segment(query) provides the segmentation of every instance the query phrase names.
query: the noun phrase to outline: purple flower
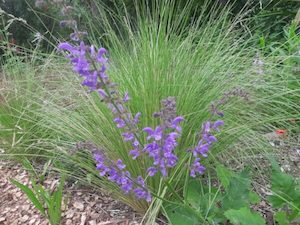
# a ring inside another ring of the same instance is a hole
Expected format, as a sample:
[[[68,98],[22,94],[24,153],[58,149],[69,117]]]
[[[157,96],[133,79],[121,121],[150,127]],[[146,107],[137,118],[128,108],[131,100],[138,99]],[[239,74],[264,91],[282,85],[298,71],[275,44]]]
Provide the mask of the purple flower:
[[[190,176],[195,178],[197,174],[203,175],[202,174],[204,173],[205,169],[205,167],[201,165],[199,161],[200,161],[200,158],[196,158],[192,164],[190,171]]]
[[[122,135],[125,142],[126,142],[130,141],[134,139],[134,134],[129,132],[124,132]]]
[[[135,125],[139,123],[139,119],[141,115],[141,114],[139,111],[134,117],[133,122]]]
[[[171,127],[175,129],[179,132],[183,131],[182,130],[180,126],[177,125],[184,120],[184,118],[180,116],[177,117],[173,120],[171,124],[173,126]]]
[[[147,171],[149,176],[151,176],[151,177],[155,175],[158,171],[157,172],[157,168],[153,167],[149,167]]]
[[[105,48],[101,48],[98,50],[97,61],[103,64],[105,64],[107,62],[106,58],[102,57],[106,54],[107,54],[107,50]]]
[[[115,118],[114,121],[117,125],[118,128],[122,128],[126,126],[126,124],[124,120],[120,118]]]
[[[121,159],[118,159],[116,163],[116,166],[119,167],[117,168],[121,170],[125,169],[126,166],[124,165]]]
[[[147,141],[148,140],[149,140],[153,138],[156,141],[158,141],[162,139],[163,132],[161,127],[159,126],[157,126],[154,131],[152,128],[148,127],[147,127],[142,130],[147,133],[148,133]]]
[[[108,96],[106,92],[102,89],[98,89],[98,92],[103,99],[104,99]]]
[[[126,92],[123,98],[123,102],[125,103],[129,101],[130,98],[128,92]]]
[[[129,154],[133,157],[131,158],[135,160],[140,154],[140,153],[138,149],[134,149],[129,152]]]
[[[134,192],[137,198],[140,199],[144,199],[148,202],[151,202],[152,198],[151,199],[151,195],[149,191],[147,191],[144,180],[143,179],[140,175],[135,182],[137,183],[139,187],[134,189]]]
[[[212,127],[213,129],[219,132],[220,130],[218,128],[219,126],[223,126],[224,125],[224,121],[220,120],[216,120],[218,121],[215,121],[214,125]]]
[[[83,86],[87,86],[88,87],[92,90],[98,89],[97,88],[97,73],[96,71],[91,75],[86,77],[84,81],[82,83]]]
[[[69,51],[71,54],[77,54],[80,52],[77,52],[78,50],[70,44],[66,42],[62,43],[60,43],[58,47],[58,49],[63,50]]]

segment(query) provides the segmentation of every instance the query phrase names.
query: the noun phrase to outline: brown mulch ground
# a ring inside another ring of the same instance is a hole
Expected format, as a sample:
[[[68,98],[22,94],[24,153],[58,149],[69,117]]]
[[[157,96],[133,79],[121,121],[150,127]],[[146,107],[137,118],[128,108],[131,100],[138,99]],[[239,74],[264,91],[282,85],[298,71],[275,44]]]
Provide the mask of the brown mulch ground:
[[[107,196],[90,189],[72,186],[74,187],[65,187],[66,197],[63,206],[63,217],[62,224],[65,225],[137,225],[141,219],[134,211],[127,206],[119,202],[114,200]],[[29,177],[28,172],[24,170],[21,166],[11,162],[0,161],[0,225],[48,225],[47,220],[41,216],[39,212],[34,207],[23,192],[16,187],[10,182],[10,178],[14,178],[21,183],[25,184],[29,184]],[[58,179],[52,178],[45,181],[50,188],[56,186]]]

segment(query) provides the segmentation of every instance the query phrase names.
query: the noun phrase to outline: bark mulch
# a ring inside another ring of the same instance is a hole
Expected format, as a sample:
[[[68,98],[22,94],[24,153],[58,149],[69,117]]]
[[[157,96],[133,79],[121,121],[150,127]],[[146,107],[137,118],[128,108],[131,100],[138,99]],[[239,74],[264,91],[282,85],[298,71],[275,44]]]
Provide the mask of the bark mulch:
[[[130,208],[122,203],[118,202],[107,196],[89,188],[78,187],[74,186],[68,187],[66,184],[63,207],[63,214],[62,225],[135,225],[140,224],[141,218]],[[49,224],[46,219],[42,217],[38,211],[28,199],[24,193],[10,182],[10,178],[14,178],[21,183],[25,184],[29,184],[29,174],[20,165],[10,162],[0,161],[0,225],[47,225]],[[58,182],[57,178],[50,179],[50,178],[45,181],[47,186],[54,188]]]

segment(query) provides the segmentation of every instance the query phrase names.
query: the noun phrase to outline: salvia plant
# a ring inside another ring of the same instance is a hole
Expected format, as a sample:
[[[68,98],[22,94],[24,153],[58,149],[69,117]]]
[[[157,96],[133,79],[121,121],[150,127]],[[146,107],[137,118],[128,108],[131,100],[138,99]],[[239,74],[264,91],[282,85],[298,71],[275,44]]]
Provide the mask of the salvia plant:
[[[73,66],[73,70],[83,78],[82,85],[87,87],[89,92],[97,92],[103,102],[113,114],[116,127],[122,131],[123,141],[131,144],[132,150],[127,153],[134,159],[143,158],[150,162],[150,166],[144,170],[148,178],[160,174],[163,178],[167,178],[169,170],[175,167],[178,161],[178,157],[175,150],[182,132],[182,128],[180,124],[184,121],[183,117],[177,115],[176,106],[176,98],[171,96],[161,101],[162,107],[160,111],[153,114],[154,118],[159,118],[161,122],[159,126],[139,128],[139,124],[140,112],[133,114],[126,105],[130,98],[128,92],[122,95],[119,90],[117,84],[111,81],[107,73],[107,69],[109,65],[109,61],[107,57],[107,50],[103,48],[96,49],[93,45],[86,45],[82,40],[79,44],[73,45],[67,42],[59,44],[58,48],[68,52],[67,57]],[[116,184],[123,190],[125,194],[133,194],[139,199],[143,199],[151,203],[153,192],[147,188],[146,178],[141,175],[134,178],[121,159],[114,160],[108,157],[105,151],[98,151],[93,152],[100,176],[105,177]],[[214,132],[219,132],[220,126],[224,125],[223,120],[213,120],[211,116],[209,120],[203,123],[197,145],[186,150],[190,154],[192,159],[189,171],[191,177],[195,177],[204,173],[205,167],[200,161],[208,156],[208,152],[213,143],[217,141]],[[218,106],[226,101],[224,99],[212,105],[212,116],[215,115],[223,116],[223,113],[218,110]]]

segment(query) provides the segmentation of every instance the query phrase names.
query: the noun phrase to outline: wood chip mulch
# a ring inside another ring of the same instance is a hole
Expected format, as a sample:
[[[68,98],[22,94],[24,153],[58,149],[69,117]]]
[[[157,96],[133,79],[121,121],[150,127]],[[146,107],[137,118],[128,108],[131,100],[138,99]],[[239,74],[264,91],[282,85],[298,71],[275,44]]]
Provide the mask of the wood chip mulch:
[[[105,195],[88,188],[83,189],[79,187],[70,189],[66,186],[63,207],[63,218],[61,224],[66,225],[136,225],[140,224],[141,218],[129,207]],[[10,179],[13,178],[26,185],[30,183],[28,171],[23,170],[21,166],[11,162],[0,161],[0,225],[47,225],[49,224],[46,219],[42,217],[24,193],[10,182]],[[45,180],[50,187],[55,187],[58,181],[57,179]]]

